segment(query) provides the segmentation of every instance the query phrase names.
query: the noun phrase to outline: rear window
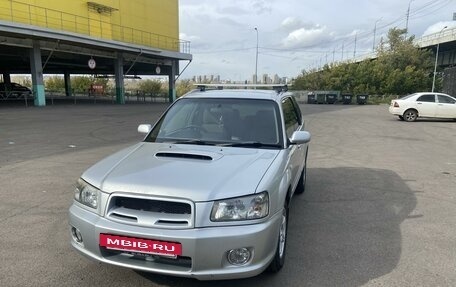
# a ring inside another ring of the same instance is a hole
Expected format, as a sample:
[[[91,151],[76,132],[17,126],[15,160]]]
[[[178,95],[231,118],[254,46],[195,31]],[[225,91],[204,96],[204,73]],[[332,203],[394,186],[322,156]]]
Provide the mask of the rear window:
[[[438,96],[438,102],[440,103],[455,104],[456,100],[453,99],[447,96],[439,95]]]

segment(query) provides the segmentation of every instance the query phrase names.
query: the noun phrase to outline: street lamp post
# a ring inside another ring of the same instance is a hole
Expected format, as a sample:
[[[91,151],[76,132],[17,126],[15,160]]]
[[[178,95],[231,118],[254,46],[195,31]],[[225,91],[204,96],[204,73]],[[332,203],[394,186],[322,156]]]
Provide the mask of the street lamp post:
[[[258,31],[257,27],[254,28],[256,32],[256,54],[255,71],[255,82],[254,84],[256,85],[258,81],[258,50],[259,41],[258,36]],[[256,87],[255,88],[256,90]]]
[[[373,36],[373,52],[375,52],[375,44],[376,36],[377,24],[380,20],[381,21],[382,18],[378,18],[380,19],[376,20],[374,27]]]
[[[430,92],[434,92],[435,86],[436,74],[437,66],[438,62],[439,48],[440,43],[438,42],[437,44],[436,55],[434,69],[433,80],[432,87],[432,91]],[[439,37],[443,30],[447,28],[447,26],[443,27],[441,31],[438,33]]]
[[[406,36],[408,33],[408,27],[409,19],[410,11],[411,3],[415,0],[410,0],[409,3],[407,11],[406,20]]]

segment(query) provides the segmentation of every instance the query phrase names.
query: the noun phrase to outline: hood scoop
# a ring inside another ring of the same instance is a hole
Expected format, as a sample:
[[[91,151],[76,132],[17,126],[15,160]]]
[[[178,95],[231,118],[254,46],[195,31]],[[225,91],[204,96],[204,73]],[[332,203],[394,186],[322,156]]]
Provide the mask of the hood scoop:
[[[212,161],[213,159],[214,158],[208,155],[195,153],[179,152],[157,152],[155,156],[159,158],[171,158],[186,159],[201,160],[208,161]]]

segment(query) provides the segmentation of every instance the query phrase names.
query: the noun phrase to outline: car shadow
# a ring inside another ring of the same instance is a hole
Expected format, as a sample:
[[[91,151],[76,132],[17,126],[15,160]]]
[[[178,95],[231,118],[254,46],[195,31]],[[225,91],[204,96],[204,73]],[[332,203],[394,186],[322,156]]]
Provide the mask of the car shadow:
[[[407,122],[398,118],[391,118],[391,121],[405,122],[406,124],[415,123],[421,122],[430,123],[449,122],[456,123],[456,119],[437,118],[417,118],[416,121],[412,122]]]
[[[320,286],[359,286],[391,272],[397,265],[401,256],[401,245],[402,239],[400,225],[406,219],[413,220],[421,215],[410,216],[416,205],[416,196],[400,176],[390,170],[344,167],[340,168],[309,168],[306,194],[294,197],[291,207],[288,234],[287,259],[284,268],[277,274],[264,273],[254,278],[235,280],[202,282],[192,279],[164,276],[141,272],[137,273],[160,286]]]

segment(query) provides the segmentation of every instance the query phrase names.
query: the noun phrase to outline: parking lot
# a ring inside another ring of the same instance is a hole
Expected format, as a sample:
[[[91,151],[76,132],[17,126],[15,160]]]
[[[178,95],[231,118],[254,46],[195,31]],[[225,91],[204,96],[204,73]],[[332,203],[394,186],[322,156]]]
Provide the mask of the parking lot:
[[[76,105],[66,104],[36,108],[0,106],[0,286],[215,286],[332,286],[456,286],[456,120],[422,120],[412,123],[402,122],[388,113],[387,105],[301,105],[307,128],[313,136],[310,146],[307,189],[305,194],[295,197],[290,210],[287,258],[283,271],[275,275],[266,273],[254,278],[233,281],[207,282],[144,273],[93,262],[72,250],[66,212],[72,201],[75,181],[86,168],[107,155],[142,139],[136,130],[139,123],[154,123],[167,104],[151,103],[119,106],[106,103]]]

